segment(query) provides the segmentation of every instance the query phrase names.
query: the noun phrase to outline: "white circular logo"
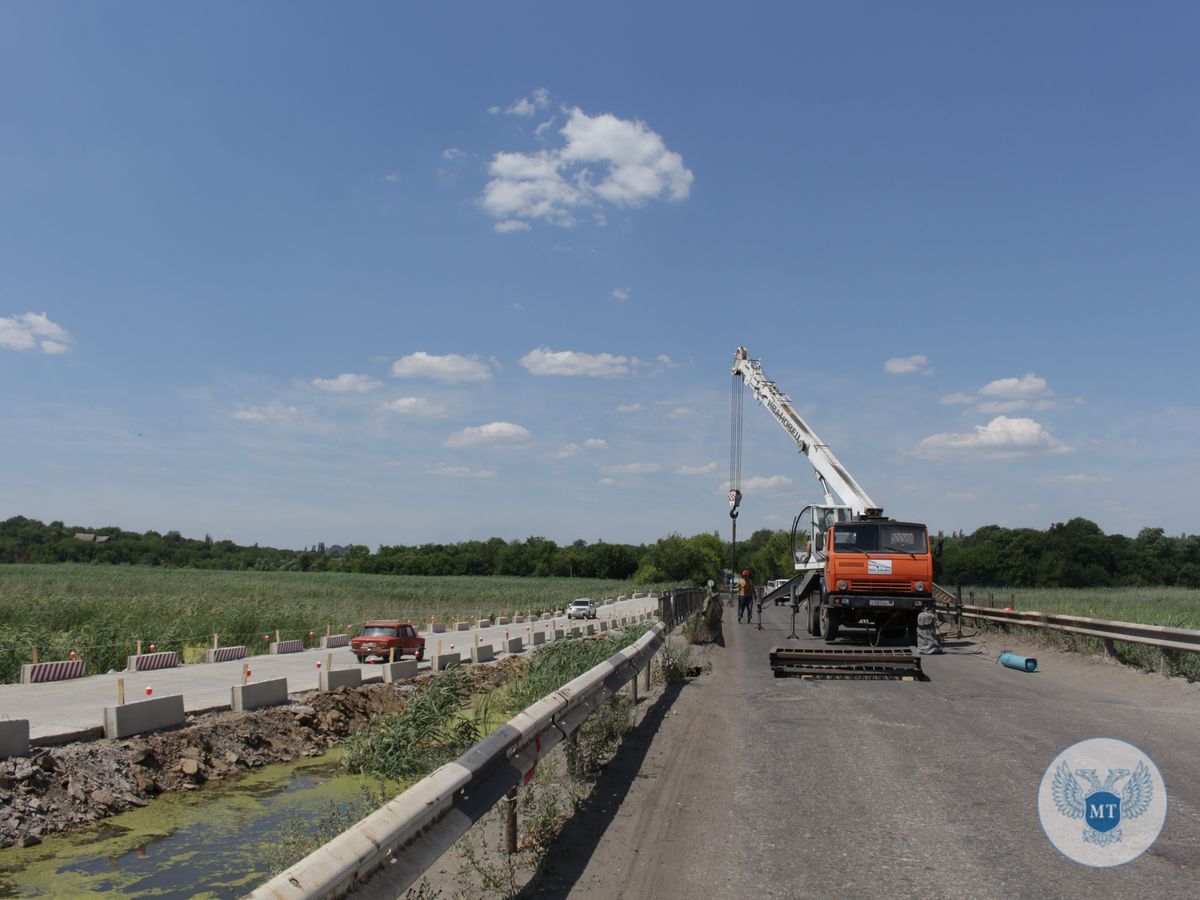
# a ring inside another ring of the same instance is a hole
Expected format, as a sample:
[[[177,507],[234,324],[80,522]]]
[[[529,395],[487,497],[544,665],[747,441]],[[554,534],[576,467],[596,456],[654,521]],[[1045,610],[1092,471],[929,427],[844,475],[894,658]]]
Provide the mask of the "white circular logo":
[[[1078,863],[1098,867],[1120,866],[1140,856],[1157,839],[1166,817],[1167,797],[1165,782],[1153,761],[1138,748],[1124,741],[1108,738],[1094,738],[1078,742],[1060,753],[1045,770],[1038,792],[1038,808],[1042,826],[1048,838],[1061,853]]]

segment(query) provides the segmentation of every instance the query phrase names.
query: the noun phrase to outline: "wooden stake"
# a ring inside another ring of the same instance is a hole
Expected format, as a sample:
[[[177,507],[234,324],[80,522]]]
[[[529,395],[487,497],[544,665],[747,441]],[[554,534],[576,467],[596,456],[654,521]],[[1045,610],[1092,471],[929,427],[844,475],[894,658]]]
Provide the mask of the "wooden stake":
[[[326,671],[332,671],[333,654],[328,652],[326,662]]]
[[[32,648],[31,657],[32,655],[32,663],[36,665],[39,661],[38,654],[38,648],[35,644]]]
[[[117,703],[119,706],[125,704],[125,683],[123,678],[118,678],[117,683]]]
[[[394,664],[395,660],[395,646],[389,648],[389,662]]]
[[[280,643],[280,631],[277,629],[275,632],[275,641],[277,644]]]
[[[137,639],[136,646],[136,655],[142,655],[142,641]]]
[[[219,649],[219,635],[215,632],[213,635],[213,650]]]
[[[248,675],[249,667],[247,662],[243,662],[242,671],[242,680],[241,682],[243,686],[247,684],[248,680]]]

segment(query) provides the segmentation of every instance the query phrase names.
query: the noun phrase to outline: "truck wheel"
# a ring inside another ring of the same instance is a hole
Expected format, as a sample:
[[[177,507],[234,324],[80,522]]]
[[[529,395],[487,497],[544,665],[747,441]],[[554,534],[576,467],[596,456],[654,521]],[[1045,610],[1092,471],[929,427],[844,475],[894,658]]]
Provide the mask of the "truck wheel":
[[[821,607],[819,619],[820,621],[820,635],[826,643],[831,643],[836,640],[839,628],[839,623],[837,614],[827,607]]]
[[[813,636],[819,636],[820,632],[820,624],[819,607],[814,599],[810,598],[807,602],[808,608],[808,633]]]

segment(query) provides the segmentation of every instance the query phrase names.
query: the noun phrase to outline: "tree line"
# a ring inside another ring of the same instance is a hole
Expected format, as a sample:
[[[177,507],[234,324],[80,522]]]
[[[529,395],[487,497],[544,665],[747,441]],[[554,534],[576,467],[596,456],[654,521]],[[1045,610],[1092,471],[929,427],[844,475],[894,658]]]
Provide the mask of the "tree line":
[[[234,541],[186,538],[176,531],[136,533],[113,527],[87,529],[17,516],[0,523],[0,564],[64,562],[237,570],[345,572],[397,575],[497,575],[630,580],[639,584],[720,582],[734,566],[733,548],[715,532],[685,537],[674,533],[647,545],[576,541],[564,546],[546,538],[472,540],[453,544],[381,545],[373,551],[365,545],[333,546],[318,544],[298,550],[238,545]],[[970,534],[945,535],[942,553],[935,563],[935,578],[943,583],[1001,587],[1200,586],[1200,536],[1169,537],[1159,528],[1143,528],[1136,537],[1105,533],[1093,522],[1079,517],[1044,530],[985,526]],[[737,544],[736,570],[748,568],[757,583],[793,575],[790,533],[762,528]]]

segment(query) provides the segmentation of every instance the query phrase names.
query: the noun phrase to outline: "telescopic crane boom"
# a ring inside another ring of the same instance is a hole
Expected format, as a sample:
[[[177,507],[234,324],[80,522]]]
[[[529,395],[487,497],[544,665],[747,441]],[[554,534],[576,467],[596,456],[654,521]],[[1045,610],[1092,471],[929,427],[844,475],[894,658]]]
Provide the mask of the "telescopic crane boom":
[[[826,505],[835,505],[834,495],[857,516],[880,516],[883,512],[798,413],[787,396],[765,375],[760,361],[751,358],[746,347],[738,347],[733,362],[732,373],[740,376],[756,398],[795,441],[800,452],[806,456],[823,488]]]

